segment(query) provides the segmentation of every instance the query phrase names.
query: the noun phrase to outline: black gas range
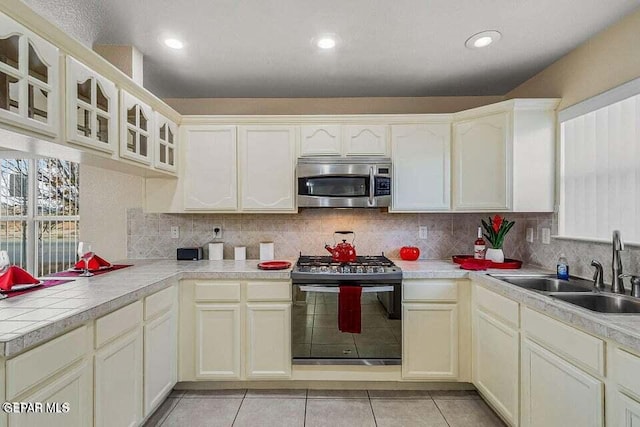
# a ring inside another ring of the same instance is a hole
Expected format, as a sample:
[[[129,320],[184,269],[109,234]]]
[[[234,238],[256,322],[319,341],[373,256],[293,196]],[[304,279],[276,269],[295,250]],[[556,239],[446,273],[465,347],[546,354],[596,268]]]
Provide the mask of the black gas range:
[[[341,263],[333,261],[331,256],[307,256],[301,254],[291,273],[292,285],[302,285],[302,290],[306,292],[337,292],[340,285],[362,286],[365,293],[376,293],[379,301],[384,305],[390,319],[399,319],[401,314],[401,294],[402,270],[384,255],[372,256],[358,256],[355,262]]]

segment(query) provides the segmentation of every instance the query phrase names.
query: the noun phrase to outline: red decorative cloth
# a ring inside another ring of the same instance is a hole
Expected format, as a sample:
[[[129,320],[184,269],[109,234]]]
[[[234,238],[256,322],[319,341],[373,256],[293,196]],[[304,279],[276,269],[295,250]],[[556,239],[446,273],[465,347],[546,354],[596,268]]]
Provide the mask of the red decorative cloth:
[[[90,270],[97,270],[103,267],[111,267],[112,264],[100,257],[96,255],[89,261],[88,268]],[[75,269],[84,269],[85,265],[84,260],[80,259],[75,265]]]
[[[491,267],[493,263],[491,260],[475,259],[466,259],[462,261],[461,265],[461,269],[476,271],[480,271],[485,270]]]
[[[361,333],[361,298],[362,288],[359,286],[340,286],[339,292],[338,311],[338,327],[341,332],[356,333]]]
[[[4,291],[10,291],[13,285],[20,284],[18,285],[27,284],[34,284],[39,283],[39,280],[30,275],[30,274],[21,268],[16,266],[10,266],[7,271],[0,276],[0,289]]]

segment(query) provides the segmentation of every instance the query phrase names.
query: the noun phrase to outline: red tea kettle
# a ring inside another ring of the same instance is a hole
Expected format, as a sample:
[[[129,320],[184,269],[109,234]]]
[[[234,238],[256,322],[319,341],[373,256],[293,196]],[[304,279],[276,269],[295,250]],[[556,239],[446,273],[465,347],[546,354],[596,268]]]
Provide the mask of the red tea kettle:
[[[352,231],[334,231],[334,244],[335,242],[335,235],[339,234],[343,235],[352,234],[353,236],[351,243],[347,243],[346,239],[342,239],[342,243],[338,243],[333,247],[332,247],[325,243],[325,249],[332,254],[332,260],[335,262],[345,263],[352,262],[356,261],[356,253],[355,246],[353,246],[355,239],[355,233]]]

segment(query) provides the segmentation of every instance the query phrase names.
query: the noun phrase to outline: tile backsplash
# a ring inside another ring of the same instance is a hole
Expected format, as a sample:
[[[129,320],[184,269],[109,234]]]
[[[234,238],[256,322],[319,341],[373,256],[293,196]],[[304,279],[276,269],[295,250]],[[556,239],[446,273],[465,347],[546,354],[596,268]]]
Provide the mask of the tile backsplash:
[[[247,246],[247,259],[257,259],[259,255],[259,242],[264,241],[274,241],[276,258],[296,259],[300,252],[307,254],[325,254],[324,243],[333,244],[333,230],[352,230],[356,233],[355,242],[357,254],[378,254],[382,252],[392,258],[397,258],[401,247],[407,245],[419,247],[423,259],[443,259],[455,254],[471,254],[480,218],[486,218],[490,214],[391,214],[374,210],[356,209],[352,210],[308,209],[292,215],[274,214],[165,214],[145,213],[140,209],[129,209],[128,214],[128,257],[133,258],[175,258],[176,247],[201,246],[213,240],[213,227],[221,226],[223,231],[224,257],[233,259],[233,246]],[[516,224],[506,239],[504,248],[506,256],[510,258],[524,259],[528,256],[524,227],[525,221],[538,221],[537,217],[530,218],[525,214],[508,214],[506,218],[516,220]],[[419,226],[426,226],[428,230],[427,239],[418,239]],[[179,239],[171,239],[171,226],[179,226],[180,235]]]
[[[356,209],[350,210],[324,209],[307,209],[291,215],[277,214],[168,214],[144,213],[141,208],[127,210],[128,240],[128,257],[133,259],[150,258],[175,259],[177,247],[201,246],[212,241],[214,226],[222,226],[225,259],[233,259],[233,246],[247,246],[247,259],[259,259],[259,242],[274,241],[276,258],[295,260],[301,252],[305,254],[325,254],[324,243],[333,244],[333,230],[353,230],[356,234],[355,246],[358,254],[378,254],[382,252],[392,258],[399,258],[399,248],[408,245],[420,247],[422,259],[446,259],[455,254],[471,254],[480,220],[493,215],[489,213],[427,214],[391,214],[375,210]],[[506,218],[517,222],[505,240],[504,248],[505,256],[553,270],[561,252],[568,258],[572,275],[591,277],[593,269],[589,265],[592,259],[598,259],[605,268],[605,281],[611,282],[611,244],[552,239],[550,244],[541,244],[542,228],[550,228],[553,235],[557,232],[556,216],[552,214],[506,213]],[[640,273],[640,248],[628,246],[622,255],[625,272]],[[530,243],[525,240],[525,228],[534,228],[534,242]],[[428,230],[427,239],[418,239],[419,226],[426,226]],[[171,226],[179,226],[179,239],[171,238]]]

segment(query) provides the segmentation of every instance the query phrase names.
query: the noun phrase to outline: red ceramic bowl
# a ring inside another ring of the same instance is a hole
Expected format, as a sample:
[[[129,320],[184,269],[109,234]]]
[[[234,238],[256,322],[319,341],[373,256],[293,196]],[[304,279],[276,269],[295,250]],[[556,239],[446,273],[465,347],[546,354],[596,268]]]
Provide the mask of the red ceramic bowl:
[[[400,249],[400,258],[403,260],[410,261],[414,261],[418,259],[420,254],[420,251],[418,247],[409,246],[405,246]]]

